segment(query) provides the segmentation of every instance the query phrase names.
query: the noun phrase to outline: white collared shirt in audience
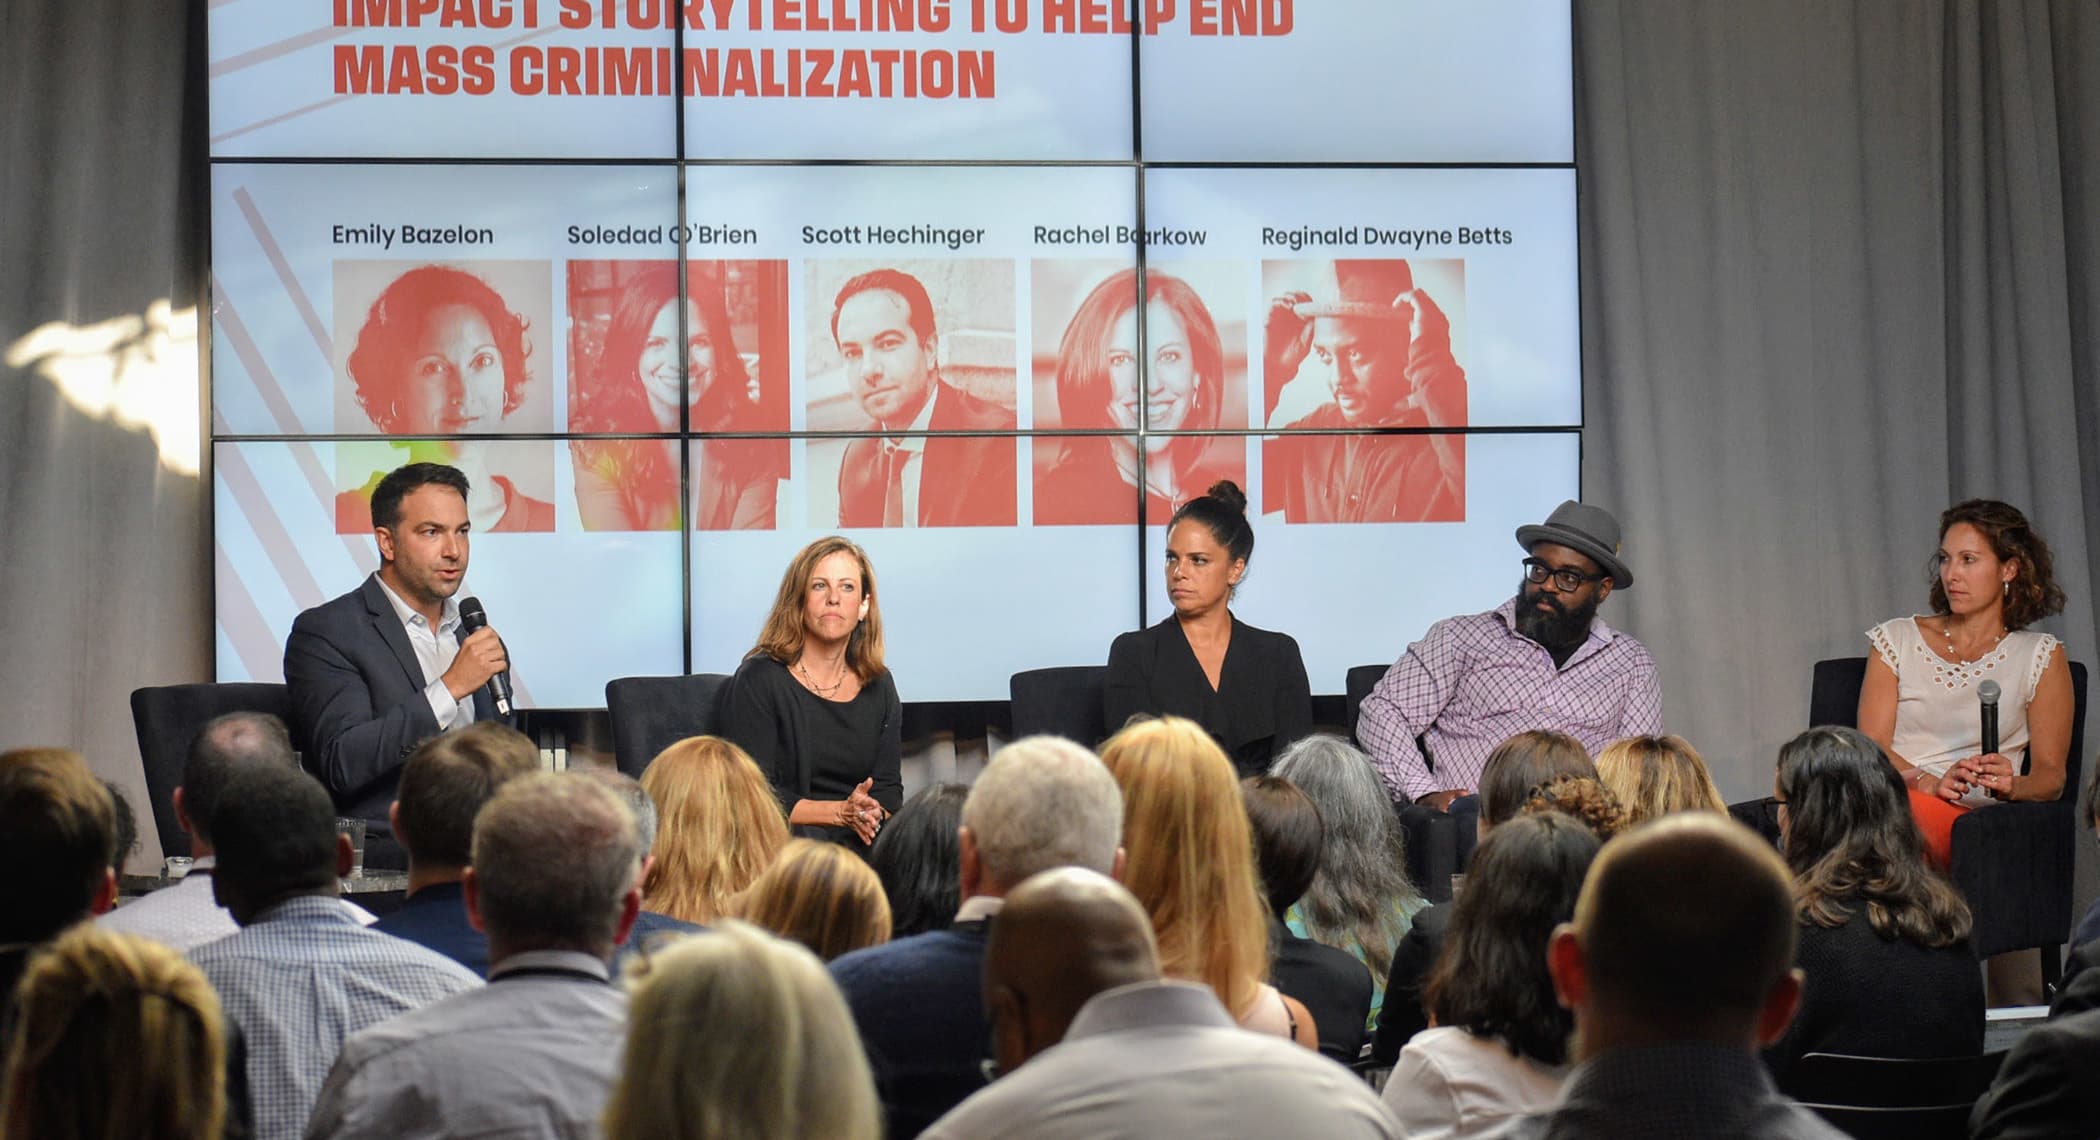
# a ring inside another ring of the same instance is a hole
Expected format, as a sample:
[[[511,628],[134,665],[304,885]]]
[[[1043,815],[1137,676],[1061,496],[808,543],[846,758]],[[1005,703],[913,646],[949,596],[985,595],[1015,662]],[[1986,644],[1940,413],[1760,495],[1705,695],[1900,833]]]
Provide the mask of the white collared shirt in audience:
[[[970,1097],[921,1136],[926,1140],[997,1137],[1008,1140],[1098,1140],[1117,1137],[1302,1136],[1336,1140],[1398,1137],[1393,1120],[1366,1084],[1340,1064],[1285,1039],[1240,1029],[1207,986],[1167,981],[1123,986],[1100,993],[1081,1008],[1062,1041]]]
[[[1513,1117],[1549,1109],[1558,1102],[1567,1066],[1546,1066],[1533,1059],[1514,1055],[1501,1039],[1479,1037],[1459,1027],[1435,1027],[1416,1034],[1403,1049],[1384,1088],[1383,1099],[1411,1140],[1455,1140],[1482,1135]]]
[[[123,904],[95,920],[109,931],[144,937],[184,952],[236,933],[240,928],[229,912],[215,901],[211,875],[215,857],[198,857],[190,873],[180,881]],[[362,925],[370,926],[377,917],[347,900],[345,904]]]

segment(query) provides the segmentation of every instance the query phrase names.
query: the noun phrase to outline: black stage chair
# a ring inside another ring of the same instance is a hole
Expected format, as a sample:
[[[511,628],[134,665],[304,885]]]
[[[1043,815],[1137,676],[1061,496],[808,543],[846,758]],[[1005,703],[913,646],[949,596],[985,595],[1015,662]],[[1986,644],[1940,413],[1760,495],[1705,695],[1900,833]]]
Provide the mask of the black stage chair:
[[[692,736],[715,733],[719,720],[719,703],[730,676],[710,673],[656,677],[632,677],[613,679],[606,684],[606,699],[613,733],[616,762],[619,771],[638,778],[657,754],[673,743]]]
[[[1999,1052],[1978,1056],[1944,1059],[1889,1059],[1822,1053],[1807,1053],[1791,1068],[1784,1091],[1854,1138],[1904,1137],[1919,1140],[1966,1137],[1968,1117],[1974,1104],[1989,1087],[2006,1055]]]
[[[188,748],[201,728],[214,717],[230,712],[249,711],[269,713],[290,722],[288,690],[282,683],[200,683],[135,689],[130,702],[154,824],[164,856],[188,855],[191,841],[178,822],[173,807],[173,792],[181,783]]]
[[[1112,732],[1104,720],[1106,665],[1041,668],[1014,673],[1010,679],[1011,720],[1014,738],[1043,734],[1062,736],[1093,749]]]
[[[1974,920],[1972,942],[1979,957],[2032,948],[2039,949],[2044,984],[2052,989],[2059,984],[2062,966],[2059,948],[2070,936],[2077,806],[2083,759],[2083,737],[2087,695],[2087,668],[2080,662],[2069,663],[2074,695],[2074,714],[2063,790],[2055,801],[2000,804],[1967,813],[1955,822],[1952,834],[1952,879],[1971,908]],[[1811,724],[1856,725],[1857,704],[1866,669],[1866,657],[1821,660],[1815,666],[1810,705]]]
[[[1458,862],[1458,824],[1446,813],[1413,805],[1397,805],[1406,841],[1406,867],[1409,878],[1429,901],[1438,903],[1450,901],[1450,877],[1463,869]],[[1384,663],[1350,667],[1345,676],[1348,732],[1352,741],[1362,748],[1358,730],[1361,703],[1391,666]],[[1429,757],[1427,746],[1418,740],[1425,759]]]

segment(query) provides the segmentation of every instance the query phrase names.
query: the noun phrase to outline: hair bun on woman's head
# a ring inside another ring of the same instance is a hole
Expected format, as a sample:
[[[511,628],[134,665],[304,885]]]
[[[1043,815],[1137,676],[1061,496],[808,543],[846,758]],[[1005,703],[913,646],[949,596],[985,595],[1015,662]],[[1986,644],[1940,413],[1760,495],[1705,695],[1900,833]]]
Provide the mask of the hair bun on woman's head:
[[[1248,501],[1245,492],[1231,479],[1215,481],[1206,491],[1206,496],[1220,502],[1234,511],[1244,515],[1247,509]]]

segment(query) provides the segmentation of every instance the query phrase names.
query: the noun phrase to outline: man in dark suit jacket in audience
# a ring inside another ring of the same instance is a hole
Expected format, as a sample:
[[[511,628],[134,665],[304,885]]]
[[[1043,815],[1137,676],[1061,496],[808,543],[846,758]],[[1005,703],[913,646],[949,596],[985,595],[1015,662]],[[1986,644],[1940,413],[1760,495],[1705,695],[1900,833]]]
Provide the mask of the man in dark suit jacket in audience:
[[[848,280],[836,300],[831,326],[850,388],[882,437],[856,439],[846,449],[838,476],[841,527],[954,526],[1012,526],[1017,519],[1016,440],[1007,436],[934,436],[898,434],[909,432],[1011,431],[1017,426],[1015,412],[950,385],[939,375],[937,330],[930,298],[919,280],[898,270],[882,268]]]
[[[367,866],[402,866],[385,819],[401,767],[419,742],[455,725],[498,717],[487,683],[510,667],[501,641],[490,627],[465,636],[455,600],[469,563],[468,483],[456,467],[416,462],[383,477],[370,502],[381,568],[355,590],[298,615],[285,646],[284,672],[290,698],[292,738],[304,766],[328,788],[339,814],[367,820]]]
[[[1521,1140],[1708,1136],[1770,1140],[1841,1140],[1843,1133],[1777,1091],[1757,1052],[1782,1036],[1800,1001],[1802,977],[1795,968],[1795,916],[1790,876],[1769,844],[1723,815],[1685,812],[1614,839],[1592,867],[1577,903],[1574,922],[1560,926],[1549,945],[1548,964],[1560,1001],[1575,1014],[1576,1065],[1567,1078],[1559,1108],[1516,1121],[1503,1135]]]
[[[520,732],[497,722],[475,722],[436,737],[419,746],[402,769],[398,798],[388,810],[393,833],[406,851],[408,867],[407,897],[399,909],[375,923],[374,929],[430,948],[486,977],[489,971],[489,938],[469,922],[462,883],[470,864],[475,816],[504,783],[538,769],[538,748]]]
[[[2051,1140],[2055,1138],[2100,1136],[2100,1050],[2100,1009],[2056,1017],[2025,1032],[2011,1050],[1991,1087],[1972,1109],[1970,1127],[1973,1140]]]
[[[851,1008],[883,1098],[890,1140],[913,1137],[984,1084],[982,1069],[990,1036],[980,987],[988,921],[999,910],[1006,892],[1040,870],[1075,865],[1112,875],[1121,869],[1122,800],[1111,774],[1091,752],[1063,738],[1035,736],[1005,746],[993,757],[965,800],[960,831],[962,903],[953,926],[845,955],[832,962],[831,970]]]

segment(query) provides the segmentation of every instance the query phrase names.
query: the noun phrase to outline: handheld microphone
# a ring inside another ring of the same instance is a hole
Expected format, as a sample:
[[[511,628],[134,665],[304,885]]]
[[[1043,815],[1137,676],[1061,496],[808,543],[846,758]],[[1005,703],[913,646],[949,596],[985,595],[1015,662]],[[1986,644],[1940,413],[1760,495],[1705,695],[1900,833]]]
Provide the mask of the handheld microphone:
[[[1999,702],[2001,694],[2001,686],[1993,680],[1984,680],[1976,687],[1980,706],[1981,747],[1979,752],[1985,755],[1996,753],[1999,747]]]
[[[477,598],[471,596],[461,600],[458,607],[463,631],[469,635],[488,626],[488,619],[484,608]],[[507,672],[499,672],[490,678],[488,685],[497,714],[507,717],[511,714],[511,690]],[[1994,707],[1991,715],[1994,723],[1995,711]],[[1996,686],[1992,685],[1994,701]],[[1990,732],[1995,738],[1995,727]]]

